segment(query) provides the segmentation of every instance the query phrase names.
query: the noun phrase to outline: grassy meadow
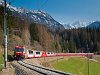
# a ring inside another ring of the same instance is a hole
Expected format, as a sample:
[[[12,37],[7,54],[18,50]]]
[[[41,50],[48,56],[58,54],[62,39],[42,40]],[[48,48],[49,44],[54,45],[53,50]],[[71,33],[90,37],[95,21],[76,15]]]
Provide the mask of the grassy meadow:
[[[3,66],[3,53],[1,47],[0,49],[0,72],[2,70]]]
[[[54,69],[60,70],[66,72],[78,75],[88,75],[88,62],[87,63],[88,59],[81,57],[72,57],[68,59],[63,58],[65,59],[63,59],[58,61],[53,62],[51,65]],[[89,72],[90,74],[89,75],[100,75],[100,63],[94,62],[96,61],[89,60]]]

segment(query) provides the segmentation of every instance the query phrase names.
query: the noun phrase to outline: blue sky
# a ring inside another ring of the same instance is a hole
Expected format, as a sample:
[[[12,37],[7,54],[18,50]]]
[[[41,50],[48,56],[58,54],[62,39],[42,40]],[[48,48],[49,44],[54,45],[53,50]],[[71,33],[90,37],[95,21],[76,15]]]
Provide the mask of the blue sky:
[[[100,0],[48,0],[48,1],[40,10],[44,11],[50,14],[53,18],[61,23],[67,23],[65,24],[70,23],[71,23],[75,21],[86,21],[86,22],[90,21],[94,21],[98,20],[99,22],[100,18]],[[38,10],[41,6],[46,0],[13,0],[13,1],[12,4],[12,6],[18,7],[22,7],[30,10]],[[7,0],[8,2],[12,1],[12,0]]]

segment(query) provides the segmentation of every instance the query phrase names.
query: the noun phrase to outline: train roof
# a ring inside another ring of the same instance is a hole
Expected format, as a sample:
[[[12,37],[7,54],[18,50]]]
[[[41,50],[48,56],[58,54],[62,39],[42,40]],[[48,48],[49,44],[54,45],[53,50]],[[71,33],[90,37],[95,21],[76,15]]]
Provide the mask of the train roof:
[[[14,47],[16,48],[26,48],[23,46],[18,45],[16,46]]]

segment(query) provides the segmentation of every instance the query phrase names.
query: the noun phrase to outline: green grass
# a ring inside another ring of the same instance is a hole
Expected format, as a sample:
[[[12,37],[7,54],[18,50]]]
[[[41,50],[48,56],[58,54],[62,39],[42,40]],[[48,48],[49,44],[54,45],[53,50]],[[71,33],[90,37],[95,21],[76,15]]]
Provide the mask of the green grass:
[[[0,56],[0,72],[2,70],[3,66],[3,56]]]
[[[14,57],[13,58],[14,52],[15,51],[9,50],[8,51],[8,57],[7,55],[8,61],[12,61]]]
[[[88,66],[87,59],[83,58],[69,58],[69,60],[64,60],[64,59],[60,61],[57,62],[56,60],[54,63],[52,63],[53,68],[66,72],[75,74],[80,75],[88,75]],[[100,64],[90,60],[90,75],[100,75]]]

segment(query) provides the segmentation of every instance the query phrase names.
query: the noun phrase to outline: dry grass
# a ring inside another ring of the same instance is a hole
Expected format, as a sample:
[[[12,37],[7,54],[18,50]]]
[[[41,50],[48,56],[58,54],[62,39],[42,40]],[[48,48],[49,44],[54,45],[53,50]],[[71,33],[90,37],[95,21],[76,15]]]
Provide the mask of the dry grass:
[[[1,51],[3,51],[1,46],[0,48],[0,56],[2,56],[3,52]]]
[[[94,55],[94,59],[98,61],[99,63],[100,61],[100,55],[96,55],[95,57]]]

